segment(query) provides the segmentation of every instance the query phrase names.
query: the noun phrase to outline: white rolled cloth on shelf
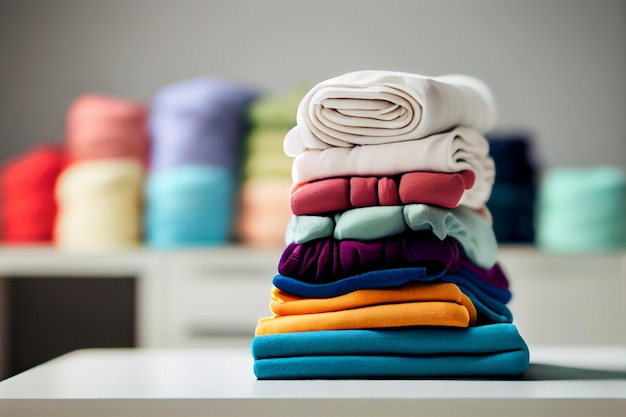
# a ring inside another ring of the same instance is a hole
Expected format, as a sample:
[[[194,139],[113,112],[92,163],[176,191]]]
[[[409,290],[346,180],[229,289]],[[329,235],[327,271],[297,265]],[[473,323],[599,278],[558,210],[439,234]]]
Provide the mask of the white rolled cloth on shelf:
[[[325,149],[331,147],[347,147],[397,142],[420,139],[433,134],[444,132],[458,126],[466,126],[483,133],[494,127],[497,117],[497,110],[495,100],[490,90],[481,80],[465,75],[449,75],[432,77],[400,72],[367,70],[348,73],[322,82],[313,87],[300,102],[296,116],[297,125],[287,134],[284,144],[285,154],[295,156],[309,149]]]
[[[445,133],[438,134],[419,140],[372,145],[357,146],[349,148],[334,147],[322,150],[309,150],[302,153],[294,159],[292,167],[292,179],[294,184],[327,178],[351,176],[387,176],[416,171],[446,172],[446,173],[470,170],[474,172],[476,179],[473,187],[466,190],[459,204],[478,209],[483,207],[490,197],[495,177],[495,167],[493,159],[489,155],[489,142],[481,133],[466,127],[459,127]]]

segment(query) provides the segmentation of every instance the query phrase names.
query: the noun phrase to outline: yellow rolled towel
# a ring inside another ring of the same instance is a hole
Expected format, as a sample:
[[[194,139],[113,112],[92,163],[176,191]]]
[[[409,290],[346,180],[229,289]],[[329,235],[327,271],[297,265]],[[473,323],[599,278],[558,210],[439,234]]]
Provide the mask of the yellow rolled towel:
[[[62,172],[56,184],[55,197],[59,208],[55,225],[55,241],[58,246],[73,249],[96,249],[135,246],[141,243],[142,190],[145,173],[142,164],[135,159],[103,159],[72,164]]]

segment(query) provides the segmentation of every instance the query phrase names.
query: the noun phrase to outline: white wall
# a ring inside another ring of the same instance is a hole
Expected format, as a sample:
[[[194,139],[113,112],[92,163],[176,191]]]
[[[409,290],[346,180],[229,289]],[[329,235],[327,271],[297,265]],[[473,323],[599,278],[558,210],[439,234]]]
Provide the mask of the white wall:
[[[308,1],[268,0],[0,0],[0,159],[17,153],[40,141],[63,139],[65,110],[73,98],[86,91],[123,95],[148,102],[161,85],[202,74],[224,77],[279,93],[302,81],[315,82],[352,70],[372,68],[399,70],[434,75],[454,72],[472,74],[486,81],[496,94],[501,111],[498,129],[528,129],[536,135],[538,153],[544,166],[612,164],[626,166],[626,2],[622,0],[471,0],[314,0]]]

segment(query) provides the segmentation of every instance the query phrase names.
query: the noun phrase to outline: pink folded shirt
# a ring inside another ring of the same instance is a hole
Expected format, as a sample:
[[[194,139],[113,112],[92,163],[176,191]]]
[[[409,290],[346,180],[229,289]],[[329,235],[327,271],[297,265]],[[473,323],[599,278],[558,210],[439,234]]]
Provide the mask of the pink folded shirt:
[[[429,172],[416,171],[389,177],[345,177],[331,178],[297,184],[290,189],[290,201],[292,213],[296,215],[305,215],[326,213],[360,207],[377,206],[386,206],[418,203],[435,205],[447,208],[457,207],[465,191],[474,185],[475,175],[470,169],[455,173]]]

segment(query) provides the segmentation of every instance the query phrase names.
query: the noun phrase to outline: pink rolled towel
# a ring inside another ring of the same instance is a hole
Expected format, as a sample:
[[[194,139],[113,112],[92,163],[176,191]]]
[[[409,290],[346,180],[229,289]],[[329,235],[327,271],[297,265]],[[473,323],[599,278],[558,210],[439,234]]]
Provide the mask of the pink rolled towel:
[[[71,105],[67,113],[66,140],[68,151],[68,156],[71,161],[116,158],[129,158],[136,159],[145,164],[148,158],[149,140],[147,127],[148,109],[141,103],[126,99],[94,94],[87,94],[77,98]]]

